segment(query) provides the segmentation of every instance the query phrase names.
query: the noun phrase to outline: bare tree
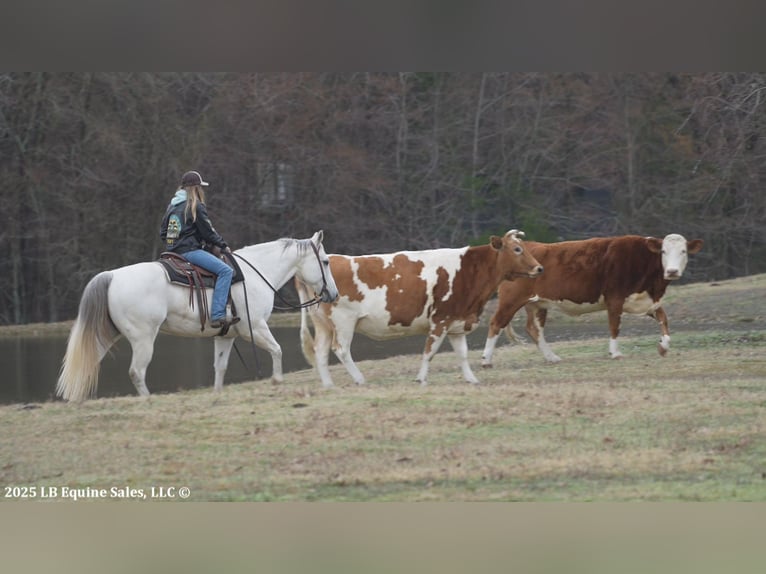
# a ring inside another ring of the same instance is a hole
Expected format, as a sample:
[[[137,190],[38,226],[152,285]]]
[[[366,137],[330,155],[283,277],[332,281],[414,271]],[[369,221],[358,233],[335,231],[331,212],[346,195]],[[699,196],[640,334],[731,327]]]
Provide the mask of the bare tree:
[[[720,278],[766,271],[766,196],[761,191],[766,169],[764,142],[766,75],[758,73],[653,74],[443,73],[0,73],[0,188],[4,209],[0,211],[0,240],[7,256],[0,258],[0,324],[55,320],[73,316],[83,285],[96,271],[158,256],[157,230],[162,213],[182,171],[199,168],[214,184],[207,202],[219,229],[232,244],[245,245],[284,236],[304,236],[324,227],[331,252],[362,253],[478,243],[511,227],[523,228],[532,239],[553,240],[622,233],[663,234],[673,231],[708,240],[689,276],[693,279]]]

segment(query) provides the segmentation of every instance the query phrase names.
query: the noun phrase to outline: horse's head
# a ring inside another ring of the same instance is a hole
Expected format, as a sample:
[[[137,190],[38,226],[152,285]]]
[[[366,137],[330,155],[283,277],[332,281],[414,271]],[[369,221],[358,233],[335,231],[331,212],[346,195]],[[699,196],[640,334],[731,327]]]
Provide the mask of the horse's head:
[[[309,240],[311,247],[298,265],[297,275],[300,280],[309,287],[325,302],[329,303],[335,301],[339,295],[336,284],[330,269],[329,258],[325,251],[322,243],[323,237],[323,231],[319,230]]]

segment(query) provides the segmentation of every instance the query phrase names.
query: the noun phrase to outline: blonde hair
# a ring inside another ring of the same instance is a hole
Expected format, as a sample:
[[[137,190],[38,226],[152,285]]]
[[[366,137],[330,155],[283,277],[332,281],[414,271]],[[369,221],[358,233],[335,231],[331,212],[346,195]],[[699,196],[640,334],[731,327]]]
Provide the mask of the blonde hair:
[[[185,211],[185,219],[188,219],[190,213],[191,214],[193,222],[196,222],[197,212],[197,204],[200,203],[205,204],[205,193],[201,186],[197,185],[192,185],[183,188],[187,191],[187,203]]]

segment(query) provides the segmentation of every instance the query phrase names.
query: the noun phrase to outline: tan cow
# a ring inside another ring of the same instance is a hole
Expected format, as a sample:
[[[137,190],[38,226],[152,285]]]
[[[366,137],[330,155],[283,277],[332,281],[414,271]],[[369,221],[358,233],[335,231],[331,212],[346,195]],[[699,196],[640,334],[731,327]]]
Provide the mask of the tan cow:
[[[699,252],[704,242],[700,239],[689,241],[679,234],[670,234],[663,239],[635,236],[610,237],[548,244],[527,242],[528,249],[545,267],[545,274],[538,279],[522,279],[501,284],[498,293],[498,307],[491,320],[482,360],[483,367],[491,367],[494,347],[500,332],[507,327],[509,337],[516,339],[509,322],[521,307],[526,307],[527,317],[526,330],[548,362],[557,362],[561,360],[549,347],[543,333],[548,309],[556,308],[570,315],[578,315],[607,309],[610,333],[609,350],[612,359],[621,357],[617,343],[622,313],[645,314],[655,318],[660,324],[662,336],[657,350],[663,357],[669,348],[670,339],[666,313],[660,304],[669,282],[681,278],[690,255]]]
[[[517,277],[536,277],[544,270],[525,248],[520,231],[511,230],[502,237],[493,236],[488,245],[455,249],[441,249],[361,256],[330,255],[330,266],[340,294],[339,298],[334,304],[322,304],[310,311],[316,338],[311,337],[306,319],[307,311],[302,310],[301,337],[304,354],[309,362],[317,367],[324,387],[331,387],[333,383],[328,368],[329,350],[333,350],[357,384],[364,384],[364,377],[353,361],[349,350],[355,330],[373,339],[382,340],[420,334],[428,334],[417,381],[426,385],[429,362],[438,350],[445,337],[449,337],[454,350],[460,359],[464,379],[471,383],[479,383],[468,364],[466,335],[476,327],[485,304],[503,280],[512,280]],[[295,283],[302,301],[310,297],[299,282]]]

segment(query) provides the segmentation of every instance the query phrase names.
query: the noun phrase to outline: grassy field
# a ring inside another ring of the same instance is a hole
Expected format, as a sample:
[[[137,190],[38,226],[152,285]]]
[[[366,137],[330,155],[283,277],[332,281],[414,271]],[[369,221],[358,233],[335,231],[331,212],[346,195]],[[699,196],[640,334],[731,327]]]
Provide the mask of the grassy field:
[[[283,386],[262,382],[227,385],[220,397],[207,389],[163,395],[100,399],[77,405],[55,402],[0,407],[0,484],[8,501],[8,487],[35,487],[38,500],[43,487],[107,489],[110,501],[131,490],[150,499],[162,489],[189,487],[190,500],[331,501],[766,501],[766,275],[718,283],[672,287],[667,304],[673,338],[668,356],[662,360],[655,350],[658,335],[622,339],[623,360],[607,359],[606,333],[598,338],[554,345],[563,362],[547,365],[533,345],[503,346],[495,352],[495,369],[479,370],[480,351],[470,351],[481,386],[462,383],[452,353],[443,351],[434,359],[427,388],[413,383],[420,359],[414,355],[358,364],[370,383],[356,388],[340,366],[331,367],[338,388],[322,391],[316,374],[309,370],[288,374]],[[586,318],[606,323],[603,313]]]

